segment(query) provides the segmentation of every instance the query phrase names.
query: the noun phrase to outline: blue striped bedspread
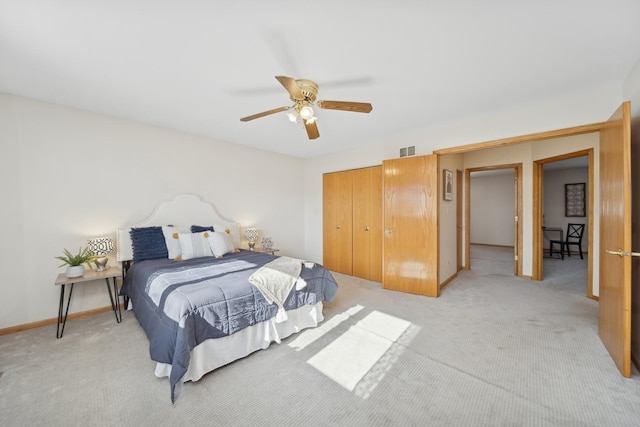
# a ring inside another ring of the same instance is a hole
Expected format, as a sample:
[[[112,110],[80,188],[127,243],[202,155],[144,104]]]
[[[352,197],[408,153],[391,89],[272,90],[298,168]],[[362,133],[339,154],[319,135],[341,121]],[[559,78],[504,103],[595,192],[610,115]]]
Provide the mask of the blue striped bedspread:
[[[249,282],[249,278],[256,270],[278,257],[268,254],[242,250],[240,252],[226,255],[221,259],[208,257],[179,261],[164,259],[143,261],[132,265],[124,279],[121,294],[130,298],[134,313],[149,339],[151,360],[172,365],[170,380],[172,402],[176,399],[176,384],[181,383],[189,365],[191,349],[207,339],[223,337],[276,316],[278,306],[267,302],[259,290]],[[284,303],[284,309],[289,310],[324,301],[332,301],[336,294],[338,287],[331,273],[316,262],[312,268],[302,268],[300,275],[307,285],[300,289],[294,287]]]

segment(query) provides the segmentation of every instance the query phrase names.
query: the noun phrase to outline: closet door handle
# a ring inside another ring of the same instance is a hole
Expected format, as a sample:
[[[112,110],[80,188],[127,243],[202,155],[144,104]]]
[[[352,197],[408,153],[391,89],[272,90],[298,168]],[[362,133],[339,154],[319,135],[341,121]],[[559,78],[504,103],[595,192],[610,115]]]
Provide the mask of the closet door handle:
[[[391,235],[392,231],[391,229],[385,229],[384,232],[385,235]]]
[[[340,225],[336,225],[336,229],[341,229],[341,226]]]
[[[364,229],[364,231],[369,231],[369,227],[367,226],[365,226]]]

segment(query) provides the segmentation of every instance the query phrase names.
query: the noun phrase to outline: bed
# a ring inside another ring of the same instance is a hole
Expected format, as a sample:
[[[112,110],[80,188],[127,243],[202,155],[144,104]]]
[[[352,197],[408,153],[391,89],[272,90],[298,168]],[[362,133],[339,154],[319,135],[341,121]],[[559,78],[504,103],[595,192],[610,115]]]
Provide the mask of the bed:
[[[238,224],[219,215],[216,209],[196,195],[184,194],[162,203],[147,219],[133,226],[117,229],[117,259],[122,262],[125,273],[121,291],[149,340],[150,358],[156,362],[155,375],[169,378],[172,403],[176,400],[185,381],[196,381],[209,372],[281,340],[304,329],[317,326],[323,319],[323,302],[332,300],[337,293],[337,284],[329,271],[317,263],[242,249]]]

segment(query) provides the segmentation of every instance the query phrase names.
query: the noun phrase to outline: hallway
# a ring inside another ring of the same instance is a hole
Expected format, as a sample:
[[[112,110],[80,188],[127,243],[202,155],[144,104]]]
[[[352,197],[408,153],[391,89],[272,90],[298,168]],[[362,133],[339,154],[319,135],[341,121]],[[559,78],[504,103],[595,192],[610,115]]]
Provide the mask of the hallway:
[[[585,254],[584,259],[580,259],[579,255],[565,256],[564,260],[557,258],[544,258],[544,279],[541,284],[559,290],[583,296],[587,296],[587,260],[588,254]],[[509,247],[471,244],[471,268],[475,274],[488,275],[514,276],[513,248]]]

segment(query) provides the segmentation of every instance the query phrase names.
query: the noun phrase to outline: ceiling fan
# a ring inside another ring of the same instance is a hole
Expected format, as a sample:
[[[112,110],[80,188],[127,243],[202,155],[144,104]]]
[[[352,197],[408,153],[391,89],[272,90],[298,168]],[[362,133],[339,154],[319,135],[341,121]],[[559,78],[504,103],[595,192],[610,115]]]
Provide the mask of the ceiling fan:
[[[320,100],[316,102],[316,98],[318,90],[318,86],[315,82],[304,79],[295,79],[285,76],[276,76],[275,78],[281,83],[288,92],[293,105],[281,107],[266,111],[256,114],[241,118],[240,121],[245,122],[280,112],[289,111],[288,115],[291,121],[296,122],[300,119],[303,121],[309,139],[315,139],[319,137],[319,132],[316,123],[317,118],[314,114],[313,105],[323,109],[328,109],[357,112],[368,113],[372,110],[372,105],[368,103],[341,101],[334,101]]]

